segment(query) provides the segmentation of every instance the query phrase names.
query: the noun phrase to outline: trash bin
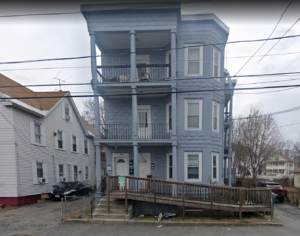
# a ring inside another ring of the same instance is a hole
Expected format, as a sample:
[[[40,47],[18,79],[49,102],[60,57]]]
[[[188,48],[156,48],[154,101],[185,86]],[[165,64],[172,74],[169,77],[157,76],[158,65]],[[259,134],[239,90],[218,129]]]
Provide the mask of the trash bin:
[[[273,215],[274,213],[274,207],[276,200],[276,198],[277,194],[272,193],[272,201]],[[271,212],[268,212],[265,214],[270,215],[271,215]]]

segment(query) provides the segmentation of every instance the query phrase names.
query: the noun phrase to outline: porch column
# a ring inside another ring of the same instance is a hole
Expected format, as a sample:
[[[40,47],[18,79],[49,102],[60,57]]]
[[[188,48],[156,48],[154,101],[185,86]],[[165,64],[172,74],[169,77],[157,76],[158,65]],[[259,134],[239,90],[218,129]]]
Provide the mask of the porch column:
[[[171,100],[172,120],[172,138],[175,137],[176,137],[177,133],[177,105],[176,105],[177,103],[176,98],[177,98],[176,94],[177,88],[174,84],[171,88],[172,90]]]
[[[96,134],[94,139],[95,143],[96,159],[96,183],[97,191],[101,191],[101,189],[97,189],[101,183],[101,163],[100,140],[100,117],[99,104],[99,100],[97,86],[96,86],[98,82],[97,78],[96,55],[95,35],[94,32],[90,32],[91,53],[91,66],[92,80],[91,82],[94,93],[95,113],[95,126]]]
[[[177,67],[176,69],[177,64],[176,61],[177,57],[176,54],[177,50],[176,47],[177,49],[176,34],[176,30],[171,30],[171,77],[172,79],[176,79],[176,75]],[[173,120],[173,117],[172,118]]]
[[[177,143],[172,143],[172,171],[173,171],[172,175],[172,179],[173,181],[177,181]]]
[[[138,125],[137,118],[137,97],[136,92],[137,94],[137,90],[136,86],[133,86],[131,87],[132,91],[132,137],[133,139],[137,139],[138,138],[137,129]]]
[[[230,125],[229,125],[228,142],[228,173],[228,186],[231,186],[231,163],[232,153],[231,144],[232,128],[232,117],[233,101],[233,94],[231,94],[230,99],[230,110],[229,119]]]
[[[139,168],[138,153],[138,144],[139,143],[135,142],[133,144],[133,155],[134,159],[133,157],[134,167],[134,175],[135,177],[139,177]]]
[[[130,62],[131,66],[130,75],[130,82],[137,81],[136,76],[136,41],[135,43],[136,37],[136,32],[133,30],[131,30],[130,33]]]

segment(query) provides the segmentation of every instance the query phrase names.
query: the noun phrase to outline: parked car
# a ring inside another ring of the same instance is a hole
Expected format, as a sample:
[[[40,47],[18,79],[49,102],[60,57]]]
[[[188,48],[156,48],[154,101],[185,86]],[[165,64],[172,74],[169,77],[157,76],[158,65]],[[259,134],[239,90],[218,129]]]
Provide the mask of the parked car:
[[[284,190],[283,188],[279,183],[275,182],[259,182],[255,183],[252,187],[254,188],[259,187],[264,187],[271,188],[273,193],[277,195],[276,198],[277,199],[278,199],[280,203],[284,202]]]
[[[53,200],[58,199],[64,198],[65,195],[70,196],[79,196],[90,195],[92,192],[92,187],[88,184],[81,182],[76,182],[63,182],[53,190],[52,197]]]

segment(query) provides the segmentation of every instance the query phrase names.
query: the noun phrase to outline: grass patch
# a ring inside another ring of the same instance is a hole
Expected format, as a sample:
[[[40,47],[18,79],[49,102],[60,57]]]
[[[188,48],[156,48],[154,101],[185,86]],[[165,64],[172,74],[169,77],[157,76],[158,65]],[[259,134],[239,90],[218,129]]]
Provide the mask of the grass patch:
[[[78,212],[77,212],[69,215],[69,218],[72,219],[84,219],[84,212],[83,210]],[[87,208],[85,211],[85,219],[91,219],[91,208]]]
[[[239,223],[258,223],[277,222],[274,220],[270,220],[270,216],[264,216],[263,213],[250,212],[248,213],[243,213],[243,217],[240,221],[237,213],[235,216],[234,212],[216,211],[204,211],[202,212],[186,212],[185,214],[185,218],[184,222],[209,222],[220,223],[224,222]],[[152,216],[146,216],[142,217],[135,217],[131,218],[131,220],[140,221],[152,221],[154,222],[159,220],[156,217]],[[182,221],[182,215],[176,215],[175,217],[171,217],[166,219],[162,218],[161,221],[164,222],[178,222]]]

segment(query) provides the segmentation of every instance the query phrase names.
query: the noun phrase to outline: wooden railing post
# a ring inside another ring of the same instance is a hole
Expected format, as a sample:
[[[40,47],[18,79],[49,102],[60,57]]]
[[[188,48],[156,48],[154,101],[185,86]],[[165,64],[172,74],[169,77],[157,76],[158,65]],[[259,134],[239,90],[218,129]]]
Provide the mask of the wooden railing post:
[[[213,209],[213,187],[210,187],[210,191],[211,203],[211,209]]]
[[[110,184],[109,186],[110,182],[110,178],[111,177],[107,176],[107,212],[109,215],[110,211],[110,196],[109,198]]]
[[[243,192],[241,188],[239,191],[239,199],[240,203],[239,210],[239,220],[243,219],[242,218],[242,211],[243,199],[243,195],[242,197]]]
[[[184,220],[185,208],[185,195],[184,188],[185,186],[183,182],[182,187],[182,220]]]
[[[127,178],[125,175],[125,187],[124,185],[125,189],[125,206],[126,216],[128,213],[128,206],[127,191]]]
[[[154,184],[153,188],[154,192],[154,202],[156,202],[156,180],[154,180]]]

